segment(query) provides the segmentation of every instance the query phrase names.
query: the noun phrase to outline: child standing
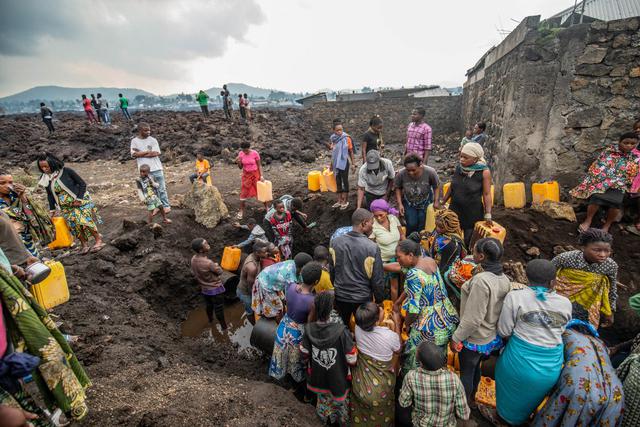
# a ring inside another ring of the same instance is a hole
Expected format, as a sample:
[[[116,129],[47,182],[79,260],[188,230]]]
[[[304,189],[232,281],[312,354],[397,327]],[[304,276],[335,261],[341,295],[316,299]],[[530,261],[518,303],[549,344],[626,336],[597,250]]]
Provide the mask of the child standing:
[[[292,234],[292,216],[291,212],[286,210],[284,202],[281,200],[276,200],[274,203],[275,212],[269,221],[275,238],[275,242],[279,249],[283,259],[286,260],[291,258],[292,252],[293,237]]]
[[[196,155],[196,172],[190,175],[189,179],[193,184],[196,179],[202,181],[200,182],[206,183],[207,179],[210,175],[210,171],[211,167],[209,162],[204,156],[202,152],[198,152]]]
[[[192,249],[195,253],[191,260],[191,270],[201,288],[201,292],[205,301],[206,307],[206,312],[210,325],[213,321],[213,316],[214,312],[222,330],[226,330],[227,326],[224,314],[224,295],[225,289],[220,277],[223,272],[222,268],[216,263],[207,257],[210,247],[207,241],[202,238],[197,238],[192,241],[191,245]]]
[[[446,368],[446,356],[439,347],[432,343],[424,341],[418,346],[417,357],[421,366],[408,372],[404,379],[399,398],[399,405],[406,408],[413,404],[412,421],[414,426],[456,426],[456,418],[463,420],[469,420],[470,410],[466,400],[465,392],[461,382],[457,375]]]
[[[350,366],[354,366],[357,360],[357,351],[350,333],[348,329],[344,324],[331,322],[331,314],[334,304],[334,292],[323,292],[316,295],[314,302],[314,308],[317,321],[305,324],[303,337],[300,347],[303,359],[308,362],[307,375],[307,388],[317,395],[316,413],[322,422],[345,426],[349,423],[348,398],[350,387]]]
[[[246,116],[246,119],[249,121],[253,120],[252,119],[251,109],[249,99],[247,94],[245,92],[244,97],[244,104]]]
[[[332,160],[330,170],[334,172],[336,181],[337,193],[337,202],[331,207],[343,210],[348,209],[349,203],[348,199],[349,185],[349,169],[350,163],[355,172],[356,166],[353,151],[353,145],[351,137],[343,130],[343,125],[341,121],[337,119],[333,123],[333,133],[330,138],[331,142],[332,156]]]
[[[328,249],[324,246],[316,246],[313,255],[314,261],[319,263],[323,269],[321,277],[315,288],[316,293],[327,291],[331,291],[334,289],[333,284],[334,275],[331,257]]]
[[[154,216],[160,213],[163,219],[163,223],[169,224],[173,221],[169,220],[165,211],[162,207],[162,203],[159,197],[158,189],[159,185],[150,174],[150,165],[142,164],[139,169],[140,177],[136,180],[136,184],[138,191],[138,195],[141,201],[146,204],[148,212],[148,222],[151,223]]]

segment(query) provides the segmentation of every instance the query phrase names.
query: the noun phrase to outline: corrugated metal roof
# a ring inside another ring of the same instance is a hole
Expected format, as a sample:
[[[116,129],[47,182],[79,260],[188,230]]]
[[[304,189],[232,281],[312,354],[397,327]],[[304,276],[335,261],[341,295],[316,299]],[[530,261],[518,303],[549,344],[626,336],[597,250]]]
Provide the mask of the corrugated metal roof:
[[[584,0],[578,3],[574,12],[578,14],[582,13],[583,4],[584,2],[584,15],[603,21],[609,21],[633,17],[640,16],[640,0]],[[564,23],[571,15],[574,11],[574,7],[572,6],[553,16],[552,18],[561,18],[561,23]]]

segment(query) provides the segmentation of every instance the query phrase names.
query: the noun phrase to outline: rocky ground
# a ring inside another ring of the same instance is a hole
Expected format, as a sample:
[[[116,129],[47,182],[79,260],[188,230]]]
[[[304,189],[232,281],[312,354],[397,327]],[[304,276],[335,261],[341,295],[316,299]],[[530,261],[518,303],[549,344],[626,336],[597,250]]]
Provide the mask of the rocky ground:
[[[266,359],[246,345],[246,328],[237,305],[230,303],[226,310],[232,325],[230,337],[213,330],[213,340],[203,328],[185,333],[186,325],[194,319],[202,319],[198,291],[189,271],[190,241],[195,237],[204,237],[212,244],[212,254],[218,259],[224,246],[245,239],[246,233],[236,230],[227,219],[214,229],[208,229],[194,222],[193,210],[178,207],[189,188],[187,176],[193,166],[192,160],[179,161],[191,151],[195,140],[191,136],[198,124],[210,128],[196,113],[175,114],[162,112],[145,117],[166,152],[172,149],[182,154],[165,161],[169,192],[176,207],[171,214],[174,224],[154,229],[142,222],[147,214],[134,192],[135,165],[128,157],[129,128],[103,130],[96,127],[85,129],[80,117],[74,117],[64,135],[87,133],[94,140],[103,133],[113,135],[99,144],[109,147],[94,152],[83,139],[41,139],[38,118],[13,117],[0,119],[1,138],[12,141],[12,145],[6,145],[3,161],[26,180],[20,168],[27,165],[32,149],[19,150],[21,140],[59,150],[70,160],[82,160],[70,165],[86,179],[104,220],[101,230],[110,244],[98,254],[87,255],[65,252],[56,253],[65,266],[71,294],[71,301],[53,310],[63,322],[62,331],[81,337],[74,347],[94,382],[88,393],[91,410],[87,425],[189,426],[193,425],[266,426],[291,426],[318,425],[311,406],[299,402],[290,390],[268,379]],[[287,193],[305,197],[305,211],[319,226],[306,235],[297,230],[295,250],[310,250],[315,244],[326,243],[335,228],[348,224],[351,211],[334,211],[328,208],[333,202],[333,194],[309,194],[306,190],[306,173],[327,163],[326,153],[316,150],[310,164],[297,160],[297,147],[316,143],[313,138],[287,143],[287,139],[260,140],[264,148],[292,154],[267,166],[265,173],[279,194]],[[507,228],[506,261],[525,262],[538,252],[547,258],[575,243],[577,223],[553,220],[530,209],[511,211],[497,208],[494,218]],[[625,298],[638,291],[640,274],[638,238],[615,228],[614,257],[620,266],[620,305],[614,330],[607,335],[614,341],[638,333],[639,320],[628,308]],[[233,214],[237,210],[240,173],[222,154],[215,159],[213,178]],[[247,134],[259,134],[264,128],[281,129],[287,121],[304,124],[303,112],[278,111],[261,114],[265,121],[244,129],[228,128],[229,140],[240,140]],[[443,140],[432,164],[440,171],[448,171],[453,163],[456,142]],[[284,134],[317,135],[319,142],[325,134],[321,131],[292,131]],[[187,137],[173,138],[169,129],[187,132]],[[259,204],[250,206],[250,215],[260,218]],[[25,133],[21,138],[8,131],[13,128]]]

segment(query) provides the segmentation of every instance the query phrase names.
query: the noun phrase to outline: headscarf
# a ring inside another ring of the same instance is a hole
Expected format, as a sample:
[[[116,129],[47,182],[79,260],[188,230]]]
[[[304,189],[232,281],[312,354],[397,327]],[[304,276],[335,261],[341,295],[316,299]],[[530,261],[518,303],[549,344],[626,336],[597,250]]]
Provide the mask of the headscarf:
[[[370,204],[370,208],[369,209],[371,212],[382,211],[389,213],[387,214],[398,215],[399,211],[391,207],[386,200],[382,199],[376,199]]]
[[[469,142],[462,147],[461,152],[462,153],[472,157],[478,159],[476,163],[470,166],[466,167],[460,164],[459,167],[463,173],[467,174],[470,178],[476,171],[482,171],[489,168],[484,157],[484,150],[481,145],[475,142]]]
[[[447,209],[443,209],[435,212],[435,217],[437,222],[439,221],[442,225],[443,230],[441,234],[451,237],[455,237],[461,241],[463,241],[462,235],[462,231],[460,225],[459,219],[457,215],[454,211]]]

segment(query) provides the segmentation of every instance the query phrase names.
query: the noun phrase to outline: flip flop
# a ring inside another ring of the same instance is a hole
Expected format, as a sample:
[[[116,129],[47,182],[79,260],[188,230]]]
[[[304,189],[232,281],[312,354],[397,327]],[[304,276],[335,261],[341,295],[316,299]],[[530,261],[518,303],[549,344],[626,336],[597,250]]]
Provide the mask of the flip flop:
[[[88,246],[82,248],[79,253],[82,255],[88,254],[91,250],[92,248]]]
[[[587,231],[588,228],[584,228],[583,229],[582,224],[578,226],[577,230],[578,234],[581,234]]]
[[[91,253],[96,253],[98,252],[106,246],[106,244],[104,243],[99,244],[101,245],[94,245],[90,250]]]
[[[163,219],[163,223],[167,224],[171,224],[172,222],[173,221],[169,219],[165,219],[164,221]]]
[[[236,217],[238,220],[242,220],[243,218],[243,214],[239,212],[238,212],[236,216]]]

